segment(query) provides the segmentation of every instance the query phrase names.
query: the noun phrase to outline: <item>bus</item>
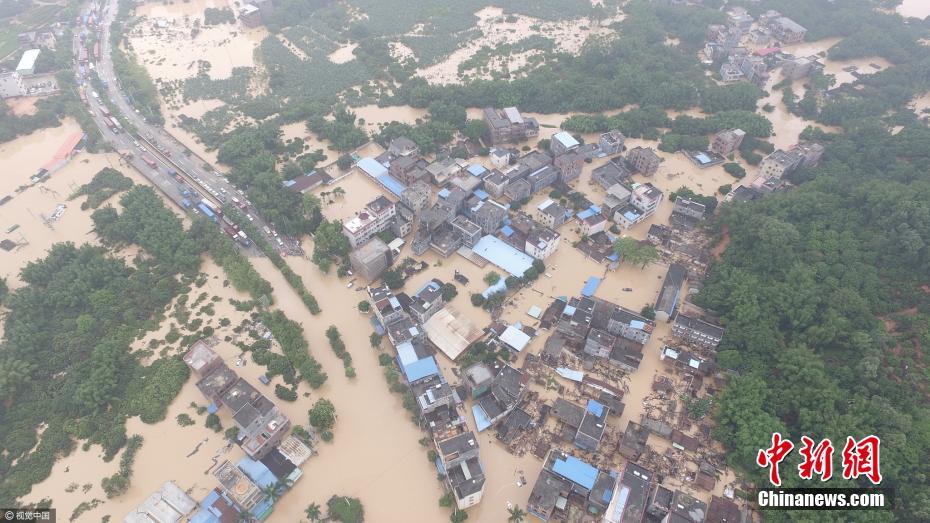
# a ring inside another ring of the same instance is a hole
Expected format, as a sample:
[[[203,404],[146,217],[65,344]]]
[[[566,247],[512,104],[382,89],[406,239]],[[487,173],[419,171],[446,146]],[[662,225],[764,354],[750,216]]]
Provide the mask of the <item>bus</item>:
[[[147,155],[142,155],[141,157],[144,162],[150,167],[154,169],[158,167],[156,161],[149,156]]]
[[[99,109],[101,114],[106,118],[110,118],[111,114],[107,107],[101,105]]]
[[[207,207],[217,215],[221,215],[222,213],[220,209],[217,206],[206,199],[202,199],[200,203],[201,204]]]
[[[122,126],[115,117],[112,116],[108,118],[108,122],[110,122],[110,126],[111,130],[115,133],[118,133],[122,128]]]

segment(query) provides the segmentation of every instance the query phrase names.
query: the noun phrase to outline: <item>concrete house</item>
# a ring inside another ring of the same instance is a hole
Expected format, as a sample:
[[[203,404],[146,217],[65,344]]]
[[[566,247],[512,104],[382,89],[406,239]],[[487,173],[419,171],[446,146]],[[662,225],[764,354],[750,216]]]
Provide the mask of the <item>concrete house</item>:
[[[669,267],[664,280],[661,290],[654,307],[657,320],[667,322],[671,320],[677,310],[678,303],[680,298],[682,285],[687,277],[687,271],[685,267],[676,263],[672,263]]]
[[[614,305],[609,317],[607,325],[607,331],[612,334],[644,345],[648,342],[655,327],[655,322],[644,317],[626,308]]]
[[[444,306],[444,301],[442,295],[443,282],[434,278],[425,284],[413,297],[408,307],[409,314],[419,323],[424,323]]]
[[[788,45],[802,42],[806,35],[807,29],[788,17],[781,16],[775,19],[770,22],[768,27],[776,38],[782,43]]]
[[[402,157],[419,156],[419,149],[416,143],[406,137],[399,137],[391,141],[387,151],[396,157]]]
[[[390,265],[391,261],[391,252],[389,247],[379,238],[375,237],[361,247],[352,251],[349,256],[349,260],[355,272],[365,279],[369,282],[376,280]]]
[[[484,181],[484,189],[492,196],[496,198],[503,196],[505,190],[510,180],[501,172],[495,169],[485,176]]]
[[[576,150],[580,147],[580,142],[569,133],[565,131],[560,131],[562,132],[555,133],[550,140],[550,150],[555,157]]]
[[[716,348],[720,343],[725,332],[724,328],[704,321],[700,319],[685,315],[680,313],[676,318],[672,330],[673,335],[685,341],[702,347],[711,348]]]
[[[635,147],[628,152],[627,158],[637,172],[646,176],[652,176],[658,169],[661,159],[652,148]]]
[[[239,444],[250,458],[260,459],[266,455],[284,439],[289,431],[290,421],[274,404],[241,377],[235,384],[222,395],[222,402],[233,414],[233,419],[239,430]]]
[[[589,332],[584,345],[584,353],[594,357],[604,359],[608,357],[616,341],[616,337],[608,332],[593,328]]]
[[[680,196],[674,201],[674,203],[673,213],[677,213],[685,216],[699,220],[703,219],[705,215],[705,205]]]
[[[177,523],[182,521],[198,507],[197,502],[172,481],[166,481],[161,488],[152,494],[142,503],[123,518],[123,523]]]
[[[498,169],[502,169],[508,166],[512,157],[511,152],[505,148],[494,147],[490,149],[489,158],[493,166]]]
[[[544,226],[535,226],[527,234],[524,247],[524,251],[532,257],[543,261],[556,252],[560,244],[561,236],[553,230]]]
[[[635,171],[633,165],[625,158],[618,156],[601,166],[596,168],[592,172],[592,179],[599,184],[602,188],[607,189],[616,184],[627,184]]]
[[[790,173],[800,164],[803,159],[802,155],[778,149],[763,158],[759,165],[759,175],[764,178],[769,179],[780,179],[786,174]]]
[[[382,195],[367,204],[365,209],[343,224],[343,233],[349,240],[352,247],[357,248],[379,233],[390,227],[396,213],[395,204]]]
[[[487,131],[486,134],[491,144],[497,144],[519,142],[537,136],[539,132],[538,122],[533,118],[523,117],[515,107],[509,107],[502,110],[497,110],[493,108],[484,108],[483,116]]]
[[[738,150],[745,136],[745,131],[738,129],[726,129],[715,134],[711,142],[711,151],[720,155],[726,157]]]
[[[455,218],[450,223],[454,231],[460,236],[462,243],[465,247],[472,248],[480,239],[482,235],[482,228],[464,216],[460,215]]]
[[[604,523],[614,523],[639,522],[644,520],[649,495],[656,480],[653,472],[634,463],[626,463],[611,504],[604,519]]]
[[[599,138],[598,145],[602,154],[610,156],[622,153],[624,149],[625,137],[619,130],[611,130],[601,134]]]
[[[569,454],[553,449],[548,453],[543,466],[527,502],[527,512],[543,521],[565,521],[571,505],[576,506],[578,511],[598,519],[604,514],[612,501],[616,481],[614,472],[601,470]]]
[[[558,172],[558,180],[563,183],[568,184],[580,177],[584,163],[585,156],[579,152],[571,151],[566,153],[559,155],[554,158],[553,163]]]
[[[538,206],[534,217],[538,222],[554,230],[561,226],[566,220],[566,209],[556,202],[551,199],[547,199]]]

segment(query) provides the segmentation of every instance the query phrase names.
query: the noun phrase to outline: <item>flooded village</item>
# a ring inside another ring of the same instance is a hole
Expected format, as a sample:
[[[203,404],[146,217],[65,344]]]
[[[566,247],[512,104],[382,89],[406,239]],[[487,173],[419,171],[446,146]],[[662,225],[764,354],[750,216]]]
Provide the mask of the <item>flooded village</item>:
[[[470,107],[466,114],[485,125],[479,141],[457,135],[453,145],[425,155],[408,136],[358,146],[346,168],[337,164],[338,151],[299,122],[283,125],[283,138],[326,153],[327,160],[285,183],[288,191],[319,198],[323,217],[339,221],[351,250],[345,275],[322,271],[311,259],[316,237],[289,237],[264,227],[270,245],[322,304],[315,316],[271,259],[241,240],[250,262],[274,289],[263,311],[279,311],[303,327],[303,338],[330,378],[319,388],[295,387],[296,402],[276,398],[276,387],[287,385],[280,375],[269,377],[244,347],[259,343],[278,357],[283,347],[255,309],[236,306],[251,299],[229,285],[222,267],[204,255],[200,285],[168,306],[177,311],[187,302],[213,302],[214,314],[195,313],[214,334],[177,349],[192,373],[160,422],[151,425],[130,417],[125,432],[142,437],[131,487],[110,500],[97,483],[117,470],[118,460],[104,461],[97,447],[80,448],[55,462],[50,477],[36,484],[23,503],[51,500],[60,517],[80,521],[170,522],[318,521],[307,506],[324,507],[332,495],[357,497],[368,521],[462,521],[461,511],[471,521],[726,522],[754,520],[744,495],[750,487],[728,465],[723,447],[713,439],[712,408],[729,375],[716,364],[716,349],[727,333],[718,315],[693,303],[714,260],[726,247],[726,233],[708,226],[718,208],[792,190],[791,172],[818,165],[825,147],[800,135],[812,124],[789,109],[775,84],[786,83],[800,100],[812,75],[833,74],[837,90],[893,64],[879,57],[839,62],[825,56],[838,39],[806,42],[804,26],[774,11],[756,19],[735,8],[724,25],[711,26],[698,60],[723,65],[707,73],[719,85],[749,82],[767,91],[758,108],[773,124],[772,149],[754,166],[736,157],[747,131],[734,127],[710,134],[706,150],[664,152],[655,140],[627,137],[619,130],[576,134],[560,128],[574,114],[522,112],[519,107]],[[188,225],[198,208],[178,204],[172,189],[121,153],[83,151],[85,135],[74,120],[0,144],[1,277],[16,290],[21,270],[58,242],[99,244],[89,210],[70,197],[104,167],[116,168],[138,184],[156,186],[170,209]],[[229,79],[238,68],[261,68],[253,53],[270,32],[252,19],[265,3],[194,0],[187,2],[140,2],[135,14],[143,19],[128,37],[132,51],[160,87],[166,123],[158,140],[186,149],[191,172],[206,163],[220,180],[229,168],[183,122],[224,108],[220,99],[190,101],[168,87],[205,71],[212,80]],[[433,84],[454,84],[531,64],[532,51],[474,70],[461,65],[484,46],[513,44],[538,31],[556,34],[566,52],[578,53],[587,37],[606,34],[615,18],[542,23],[524,15],[502,23],[503,10],[488,6],[475,14],[485,39],[476,39],[415,74]],[[366,104],[352,108],[371,137],[389,122],[417,123],[429,117],[425,108]],[[157,348],[175,327],[170,317],[133,344],[134,352]],[[234,24],[201,26],[207,7],[235,10]],[[328,429],[314,428],[312,410],[324,398],[336,411]],[[344,360],[329,348],[334,326],[351,356],[353,376],[343,375]],[[356,59],[350,43],[327,56],[337,65]],[[16,111],[29,111],[28,95],[6,101]],[[904,2],[903,13],[926,17],[919,2]],[[140,251],[127,246],[114,254],[131,261]],[[201,423],[212,415],[232,436]],[[247,87],[262,91],[261,74]],[[135,159],[150,153],[136,143]],[[703,117],[696,109],[679,113]]]

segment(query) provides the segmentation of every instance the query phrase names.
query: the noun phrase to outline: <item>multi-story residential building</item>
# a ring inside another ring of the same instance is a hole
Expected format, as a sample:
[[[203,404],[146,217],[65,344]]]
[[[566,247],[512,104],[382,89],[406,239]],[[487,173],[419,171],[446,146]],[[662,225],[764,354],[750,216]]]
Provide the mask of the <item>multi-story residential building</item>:
[[[447,479],[454,494],[459,508],[464,509],[480,502],[484,486],[484,474],[479,459],[479,447],[477,435],[469,431],[460,433],[442,440],[434,440],[442,464],[447,473]]]
[[[593,328],[589,332],[584,345],[584,353],[597,358],[607,358],[616,342],[616,337],[608,332]]]
[[[466,210],[470,219],[481,228],[482,233],[486,235],[495,233],[501,226],[507,216],[507,208],[493,200],[488,199],[480,202],[477,206]]]
[[[460,215],[455,218],[451,221],[451,225],[454,231],[461,237],[462,243],[465,247],[472,248],[480,239],[482,235],[482,228],[464,216]]]
[[[559,178],[559,170],[552,165],[547,165],[531,173],[527,176],[526,180],[530,185],[530,191],[532,195],[544,188],[553,185]]]
[[[258,460],[266,455],[283,440],[289,431],[290,421],[274,404],[243,379],[239,378],[237,382],[222,395],[222,403],[232,411],[234,421],[239,430],[238,441],[241,447],[250,458]]]
[[[781,179],[784,175],[789,173],[795,169],[803,159],[802,155],[778,149],[763,158],[759,165],[759,175],[764,178],[768,179],[770,178]]]
[[[581,219],[580,220],[580,227],[582,235],[587,236],[591,236],[606,229],[607,221],[606,217],[602,214],[598,212],[589,215]]]
[[[365,209],[343,225],[343,233],[349,240],[352,247],[357,248],[379,233],[389,228],[396,213],[395,205],[384,196],[380,196],[367,205]]]
[[[616,481],[616,473],[602,470],[557,449],[551,449],[547,456],[542,469],[527,502],[527,512],[543,521],[567,521],[573,507],[580,514],[590,515],[592,519],[599,521],[613,500]]]
[[[401,202],[397,202],[395,205],[396,214],[391,227],[391,231],[398,237],[405,237],[412,231],[415,214],[408,206]]]
[[[555,157],[576,150],[580,147],[580,143],[576,138],[566,131],[560,131],[562,132],[555,133],[550,140],[550,150]]]
[[[408,310],[414,320],[421,324],[425,323],[430,317],[441,309],[445,303],[442,296],[442,292],[443,282],[434,278],[425,284],[412,298]]]
[[[746,55],[738,58],[737,64],[744,79],[759,87],[764,87],[770,76],[767,65],[762,57]]]
[[[403,318],[406,314],[401,303],[391,290],[385,284],[378,287],[368,287],[369,301],[376,316],[382,325],[386,325]]]
[[[596,303],[593,299],[585,297],[580,298],[572,297],[565,306],[557,320],[556,327],[557,332],[561,333],[566,339],[572,339],[578,342],[585,340],[590,329]]]
[[[416,157],[419,156],[419,149],[416,143],[406,137],[399,137],[393,140],[392,140],[388,148],[388,152],[389,152],[396,157],[408,157],[412,156]]]
[[[618,183],[608,188],[607,193],[601,206],[602,212],[614,221],[618,221],[615,216],[616,212],[629,204],[632,192],[625,186]]]
[[[558,172],[558,180],[567,185],[580,177],[584,161],[585,156],[578,152],[573,151],[559,155],[553,160],[553,164]]]
[[[554,230],[561,226],[566,220],[566,209],[556,202],[551,199],[547,199],[538,206],[535,215],[536,221]]]
[[[633,190],[630,197],[631,203],[641,210],[647,216],[654,213],[665,196],[662,191],[650,183],[644,183],[636,186]]]
[[[685,267],[676,263],[672,263],[669,267],[659,294],[654,307],[657,321],[670,321],[677,310],[678,304],[681,294],[681,288],[687,276],[687,271]]]
[[[489,158],[493,166],[498,169],[503,169],[509,166],[512,155],[509,149],[494,147],[490,149]]]
[[[600,135],[598,145],[602,154],[609,156],[619,154],[624,151],[625,137],[619,130],[611,130]]]
[[[618,183],[627,183],[635,171],[635,167],[626,159],[619,155],[608,162],[592,171],[592,179],[598,183],[602,188],[607,189]]]
[[[401,201],[415,213],[419,213],[430,205],[431,190],[429,185],[425,182],[421,181],[408,186],[406,190],[401,195]]]
[[[715,134],[711,143],[711,151],[725,157],[735,152],[740,146],[746,134],[742,129],[728,129]]]
[[[438,160],[428,165],[426,169],[435,185],[439,187],[445,186],[452,178],[465,170],[469,163],[464,160],[450,157],[442,160]]]
[[[644,345],[648,342],[655,327],[655,322],[644,317],[628,309],[618,306],[614,306],[609,317],[607,325],[607,331],[611,334],[631,340]]]
[[[390,175],[405,185],[409,186],[418,182],[430,182],[430,173],[426,170],[428,163],[424,160],[416,156],[400,156],[390,162],[389,171]]]
[[[515,107],[509,107],[500,111],[493,108],[484,109],[483,115],[487,130],[487,136],[492,144],[519,142],[537,136],[539,132],[538,122],[533,118],[523,117]]]
[[[443,257],[448,257],[460,248],[463,244],[463,239],[458,230],[452,226],[450,222],[445,222],[431,233],[430,242],[430,248]]]
[[[728,12],[727,22],[729,26],[736,27],[745,32],[750,30],[754,21],[753,17],[743,8],[737,7]]]
[[[508,198],[512,202],[517,202],[529,198],[532,194],[532,185],[526,179],[519,179],[508,184],[504,191],[504,196]]]
[[[390,265],[391,261],[391,253],[390,249],[383,241],[376,237],[350,253],[349,260],[355,272],[365,279],[369,282],[376,280]]]
[[[704,321],[698,318],[692,317],[679,313],[672,328],[672,332],[676,337],[696,345],[709,348],[716,348],[720,343],[725,332],[724,328]]]
[[[802,141],[791,148],[789,152],[797,156],[801,156],[799,167],[809,168],[818,165],[825,151],[824,146],[818,143],[812,142],[804,142]]]
[[[679,196],[675,201],[673,212],[699,220],[704,218],[705,212],[705,205],[698,202],[695,202],[686,198]]]
[[[740,68],[736,63],[730,62],[726,62],[721,65],[720,72],[721,81],[724,83],[733,83],[741,81],[743,78],[743,74]]]
[[[630,150],[627,156],[629,161],[638,172],[646,176],[654,175],[661,163],[661,159],[652,148],[645,148],[637,146]]]
[[[819,61],[818,56],[812,56],[808,57],[800,57],[785,61],[781,65],[782,76],[786,79],[792,81],[807,77],[817,72],[823,72],[825,67],[823,63]]]
[[[793,44],[802,42],[806,36],[807,29],[802,26],[791,19],[787,17],[782,16],[771,21],[768,27],[772,30],[773,35],[784,44]]]
[[[484,190],[494,197],[499,199],[503,194],[510,180],[501,172],[495,169],[485,176],[484,181]]]
[[[559,246],[561,238],[559,234],[550,228],[542,226],[535,226],[528,234],[526,238],[524,251],[531,256],[537,259],[544,260],[556,252]]]

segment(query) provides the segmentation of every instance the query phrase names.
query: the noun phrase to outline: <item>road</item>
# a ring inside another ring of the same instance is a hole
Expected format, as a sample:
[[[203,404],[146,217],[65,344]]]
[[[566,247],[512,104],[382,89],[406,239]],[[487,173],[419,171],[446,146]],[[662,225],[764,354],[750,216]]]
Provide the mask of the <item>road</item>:
[[[110,41],[110,26],[115,18],[117,9],[116,2],[111,1],[104,4],[101,8],[97,27],[78,27],[75,32],[73,44],[75,61],[75,72],[79,83],[85,86],[87,103],[92,117],[105,139],[119,152],[132,152],[122,159],[134,167],[180,207],[185,208],[184,199],[193,203],[189,212],[197,213],[196,205],[203,197],[218,207],[226,202],[233,203],[233,197],[244,203],[248,202],[243,192],[232,185],[221,173],[203,168],[208,163],[172,137],[161,127],[150,123],[132,106],[131,102],[119,87],[119,82],[113,70]],[[99,78],[106,83],[106,92],[97,93],[100,98],[93,96],[94,89],[88,80],[90,71],[81,77],[78,59],[79,35],[85,29],[88,35],[100,29],[100,58],[94,65]],[[101,111],[104,96],[117,108],[116,114],[137,129],[137,135],[130,135],[128,131],[114,132]],[[279,238],[263,231],[273,231],[272,224],[265,222],[250,205],[242,211],[273,246],[281,246]],[[257,255],[261,252],[255,247],[243,249],[248,255]],[[156,162],[156,167],[152,168],[142,159],[147,156]],[[186,189],[192,193],[190,197],[181,193]],[[176,171],[180,177],[174,178],[171,171]]]

